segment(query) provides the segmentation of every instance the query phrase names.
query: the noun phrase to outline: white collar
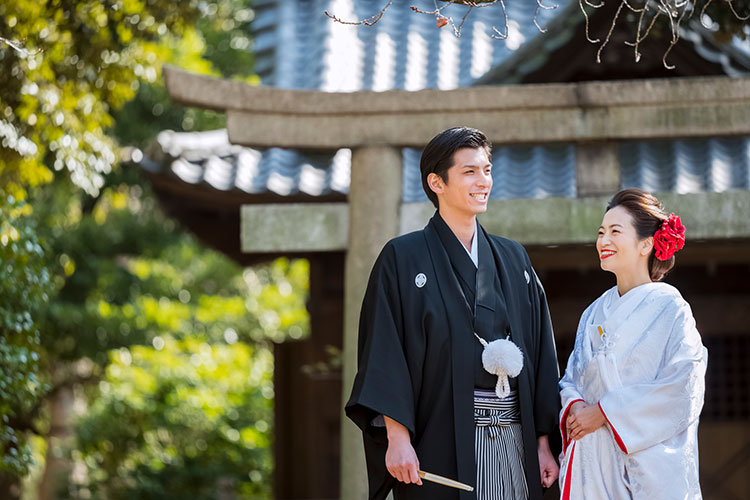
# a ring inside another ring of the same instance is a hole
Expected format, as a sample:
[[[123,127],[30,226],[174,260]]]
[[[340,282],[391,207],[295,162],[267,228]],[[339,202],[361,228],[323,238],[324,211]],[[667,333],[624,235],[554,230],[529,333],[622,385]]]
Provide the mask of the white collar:
[[[478,268],[478,220],[475,226],[475,231],[472,239],[471,250],[466,249],[466,246],[460,245],[466,250],[475,266]]]

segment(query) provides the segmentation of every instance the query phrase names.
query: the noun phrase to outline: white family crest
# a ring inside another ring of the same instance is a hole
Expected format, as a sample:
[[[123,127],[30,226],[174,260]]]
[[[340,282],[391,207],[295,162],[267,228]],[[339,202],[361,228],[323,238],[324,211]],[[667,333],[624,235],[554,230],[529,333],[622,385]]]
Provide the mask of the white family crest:
[[[419,288],[420,288],[424,287],[427,281],[426,275],[423,273],[418,273],[415,277],[415,285]]]
[[[526,280],[527,284],[531,283],[530,282],[530,276],[526,269],[525,271],[524,269],[524,276]]]

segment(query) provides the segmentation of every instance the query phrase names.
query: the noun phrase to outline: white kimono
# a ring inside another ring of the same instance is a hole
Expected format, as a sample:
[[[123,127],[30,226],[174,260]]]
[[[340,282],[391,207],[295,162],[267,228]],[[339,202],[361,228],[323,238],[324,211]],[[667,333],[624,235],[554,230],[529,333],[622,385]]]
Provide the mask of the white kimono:
[[[574,350],[569,359],[565,374],[560,383],[562,404],[560,423],[564,446],[560,476],[561,498],[565,500],[674,499],[700,499],[697,434],[698,422],[704,399],[707,352],[701,341],[690,307],[674,287],[663,283],[649,283],[637,287],[620,297],[616,286],[607,291],[585,310],[579,323]],[[607,421],[604,426],[576,441],[570,442],[566,434],[566,418],[571,405],[578,400],[594,405],[598,403]]]

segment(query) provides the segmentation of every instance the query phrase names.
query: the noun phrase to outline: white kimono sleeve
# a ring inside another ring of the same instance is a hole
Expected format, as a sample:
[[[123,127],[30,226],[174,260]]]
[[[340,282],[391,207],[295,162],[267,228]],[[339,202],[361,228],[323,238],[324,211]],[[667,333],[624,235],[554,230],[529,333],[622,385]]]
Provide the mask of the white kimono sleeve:
[[[707,364],[707,352],[702,343],[689,307],[683,306],[678,312],[669,335],[658,375],[652,382],[632,385],[608,392],[600,401],[599,405],[621,450],[626,453],[634,453],[666,440],[683,431],[698,418],[703,405],[705,386],[704,378]]]
[[[575,359],[576,354],[580,352],[579,344],[582,340],[581,336],[585,330],[582,326],[585,322],[588,310],[582,316],[579,325],[576,340],[576,345],[568,360],[563,378],[559,382],[560,393],[562,408],[560,414],[559,426],[563,445],[563,451],[567,450],[568,440],[566,422],[569,411],[574,402],[585,400],[574,382],[578,374],[579,364],[577,359]]]

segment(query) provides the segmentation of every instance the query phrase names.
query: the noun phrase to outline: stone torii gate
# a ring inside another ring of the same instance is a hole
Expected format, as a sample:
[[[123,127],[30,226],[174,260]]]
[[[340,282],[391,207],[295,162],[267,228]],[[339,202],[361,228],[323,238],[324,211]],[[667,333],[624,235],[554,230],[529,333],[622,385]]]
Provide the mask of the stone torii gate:
[[[346,250],[342,408],[356,372],[357,329],[359,310],[371,266],[383,245],[391,238],[423,226],[434,210],[430,203],[402,203],[402,147],[422,147],[439,131],[459,124],[483,129],[494,145],[563,142],[575,144],[578,199],[492,200],[482,222],[488,230],[533,245],[590,244],[592,229],[599,225],[605,197],[620,188],[620,172],[616,151],[618,141],[636,139],[703,137],[726,135],[750,135],[750,78],[731,79],[726,77],[463,88],[449,91],[434,90],[338,93],[284,90],[201,76],[165,66],[164,73],[170,97],[181,104],[225,112],[230,142],[251,147],[330,150],[352,148],[352,163],[348,203],[250,205],[242,208],[241,237],[243,252],[286,253]],[[750,238],[750,190],[726,193],[668,194],[660,196],[668,207],[681,214],[694,239]],[[360,431],[344,417],[341,426],[341,499],[365,499],[367,486]]]

